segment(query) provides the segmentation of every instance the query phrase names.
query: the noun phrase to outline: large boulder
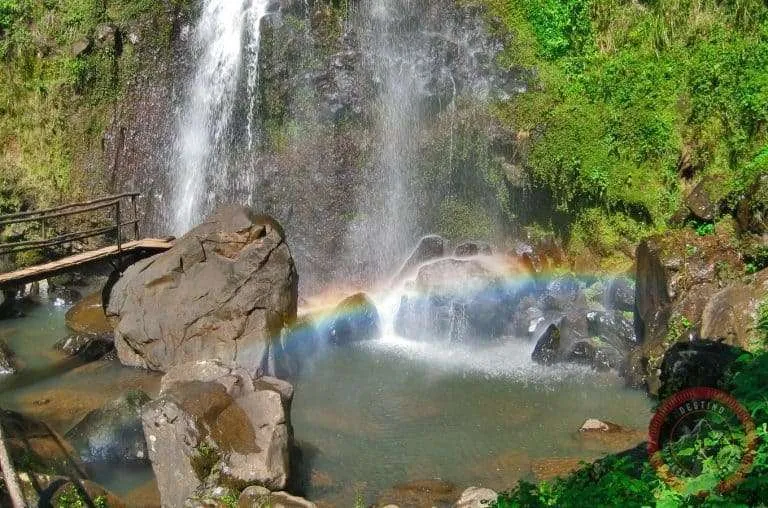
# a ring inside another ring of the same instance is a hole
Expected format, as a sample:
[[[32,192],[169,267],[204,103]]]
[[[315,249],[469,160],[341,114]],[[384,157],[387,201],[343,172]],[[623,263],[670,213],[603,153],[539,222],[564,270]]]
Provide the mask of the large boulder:
[[[659,366],[666,350],[676,342],[700,334],[705,309],[710,301],[721,289],[733,283],[745,270],[733,230],[719,224],[714,235],[700,236],[690,229],[672,231],[646,239],[637,247],[636,310],[634,315],[636,336],[641,346],[633,352],[627,381],[634,385],[645,385],[652,394],[657,393],[659,382]],[[737,338],[732,337],[732,344],[741,344],[747,337]]]
[[[744,197],[737,207],[737,219],[741,231],[762,235],[768,234],[768,174],[764,174],[759,176],[749,188]]]
[[[725,195],[727,188],[722,177],[714,176],[709,177],[704,177],[691,191],[685,198],[685,204],[691,214],[697,219],[705,221],[712,221],[719,215],[722,201]]]
[[[716,341],[701,340],[691,342],[677,343],[667,350],[660,367],[660,384],[658,392],[659,397],[664,399],[684,389],[698,387],[724,388],[729,370],[737,358],[743,354],[745,350]]]
[[[343,300],[336,308],[327,326],[326,332],[328,341],[334,345],[345,345],[354,342],[378,339],[381,335],[381,326],[380,317],[376,307],[372,300],[363,293],[358,293]]]
[[[279,337],[284,326],[296,318],[298,276],[281,227],[270,217],[257,215],[248,208],[233,206],[222,209],[182,238],[168,251],[130,266],[111,290],[107,313],[115,324],[115,345],[121,362],[126,365],[164,371],[176,365],[198,360],[217,359],[242,366],[252,374],[276,372],[274,359],[280,355]]]
[[[401,267],[396,277],[394,278],[393,283],[397,283],[412,276],[418,269],[423,264],[430,261],[441,258],[445,255],[445,241],[440,235],[429,235],[422,238],[411,254]]]
[[[491,247],[487,242],[475,241],[466,241],[456,246],[454,250],[454,256],[459,258],[464,257],[472,257],[480,255],[492,255],[493,251]]]
[[[497,266],[480,258],[466,260],[444,259],[423,265],[419,270],[412,292],[403,296],[395,318],[395,330],[399,335],[413,339],[462,341],[469,340],[484,340],[505,336],[512,327],[513,313],[519,297],[519,287],[510,283],[505,273],[499,271]]]
[[[554,363],[559,360],[559,353],[561,341],[561,333],[559,328],[555,324],[550,324],[538,340],[532,354],[531,358],[534,362],[545,365],[549,365]]]
[[[203,361],[174,367],[163,378],[160,397],[145,406],[142,415],[142,423],[163,507],[183,506],[187,499],[205,495],[217,486],[225,485],[240,490],[251,485],[259,485],[271,490],[281,490],[286,486],[289,472],[289,451],[292,439],[290,408],[293,392],[292,385],[274,378],[252,378],[245,369],[228,366],[216,361]]]
[[[82,460],[87,463],[101,462],[114,463],[142,461],[148,460],[146,443],[141,422],[141,407],[151,400],[147,394],[138,390],[132,390],[121,397],[89,413],[76,425],[65,436],[72,444]]]

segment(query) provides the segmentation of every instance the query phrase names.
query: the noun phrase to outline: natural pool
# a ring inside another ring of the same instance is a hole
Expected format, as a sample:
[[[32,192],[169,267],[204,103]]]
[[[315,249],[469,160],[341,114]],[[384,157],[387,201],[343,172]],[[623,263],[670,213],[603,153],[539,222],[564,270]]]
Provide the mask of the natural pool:
[[[330,506],[352,506],[358,494],[371,503],[394,484],[438,478],[463,487],[481,485],[496,489],[510,488],[518,478],[530,478],[541,458],[594,458],[615,449],[609,444],[582,439],[576,431],[586,418],[600,418],[642,431],[650,419],[650,403],[643,393],[626,389],[615,375],[573,366],[552,368],[539,366],[530,361],[531,343],[512,340],[505,344],[470,349],[438,343],[419,343],[389,335],[381,340],[322,351],[295,380],[296,395],[291,410],[296,440],[301,450],[300,486],[308,498]],[[0,405],[43,419],[63,434],[88,412],[133,386],[155,396],[159,382],[159,375],[122,367],[116,362],[82,363],[70,360],[52,349],[53,344],[68,333],[64,325],[65,307],[45,302],[29,309],[25,318],[0,322],[0,336],[8,342],[23,364],[21,372],[0,382]],[[136,505],[156,500],[150,468],[102,466],[90,469],[93,478]]]

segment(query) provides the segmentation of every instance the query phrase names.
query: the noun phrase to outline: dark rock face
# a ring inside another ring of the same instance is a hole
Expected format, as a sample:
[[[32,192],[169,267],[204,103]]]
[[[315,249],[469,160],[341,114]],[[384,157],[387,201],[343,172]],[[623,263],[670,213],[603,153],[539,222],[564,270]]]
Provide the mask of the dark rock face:
[[[627,311],[634,311],[635,299],[635,282],[626,277],[618,277],[611,280],[607,286],[607,307],[612,310]]]
[[[122,364],[162,371],[185,362],[215,358],[242,366],[252,374],[276,372],[275,361],[280,352],[279,337],[284,326],[296,318],[298,277],[282,229],[270,217],[258,216],[247,208],[234,206],[222,210],[179,240],[169,251],[132,265],[112,289],[107,313],[115,322],[115,344]]]
[[[145,406],[142,415],[143,427],[163,506],[183,506],[187,499],[202,496],[217,485],[237,485],[239,489],[255,484],[273,490],[283,490],[288,479],[289,467],[289,449],[292,439],[289,408],[294,391],[289,383],[272,378],[252,378],[245,370],[212,361],[204,361],[175,367],[163,379],[160,397]]]
[[[381,326],[379,314],[375,305],[369,297],[363,293],[358,293],[345,299],[336,307],[333,317],[327,327],[327,336],[330,343],[338,346],[360,341],[373,340],[381,337]]]
[[[548,283],[543,298],[544,304],[548,309],[565,311],[575,306],[586,307],[586,302],[581,285],[575,277],[571,276],[563,276],[555,279]]]
[[[550,365],[554,363],[558,360],[558,352],[560,348],[561,336],[560,328],[553,324],[548,326],[546,330],[538,340],[531,357],[534,362],[546,365]]]
[[[479,255],[492,255],[493,253],[491,246],[487,242],[469,241],[460,244],[454,249],[454,257],[471,257]]]
[[[752,185],[746,193],[745,197],[739,204],[737,208],[737,218],[739,226],[742,231],[759,235],[765,235],[768,231],[768,175],[763,174]]]
[[[518,299],[518,288],[509,286],[504,276],[492,267],[477,259],[467,260],[444,259],[424,265],[419,271],[414,288],[415,294],[403,297],[395,319],[395,331],[402,336],[415,339],[459,341],[472,340],[485,340],[503,336],[511,326],[512,314]]]
[[[445,240],[441,237],[437,235],[429,235],[422,238],[412,253],[404,263],[394,281],[400,281],[413,275],[421,265],[429,261],[441,258],[445,255]]]
[[[735,360],[745,351],[740,348],[734,347],[720,342],[703,340],[687,343],[678,343],[668,349],[661,364],[660,383],[658,394],[662,400],[686,388],[701,387],[724,388],[724,383],[728,370]]]
[[[148,460],[147,448],[141,423],[141,407],[152,399],[146,394],[138,390],[130,392],[118,399],[109,403],[98,409],[91,412],[65,435],[72,444],[82,460],[87,463],[99,462],[114,463]]]
[[[90,334],[75,334],[64,338],[54,344],[54,348],[65,353],[69,356],[76,357],[88,362],[101,359],[113,352],[115,349],[114,339],[111,334],[92,335]]]
[[[15,358],[15,354],[4,340],[0,340],[0,376],[5,375],[14,374],[17,369]]]
[[[685,203],[690,212],[695,218],[705,221],[712,221],[719,215],[721,204],[721,198],[723,194],[723,183],[722,178],[705,178],[695,186],[685,199]]]
[[[637,337],[642,346],[632,353],[628,382],[635,385],[647,384],[650,393],[657,393],[659,382],[659,366],[666,350],[677,341],[686,339],[688,334],[700,335],[705,309],[717,307],[716,303],[708,303],[722,288],[731,284],[739,274],[744,274],[744,265],[739,252],[737,242],[729,232],[716,229],[714,235],[700,237],[690,230],[673,231],[649,238],[640,244],[637,250],[637,267],[635,329]],[[734,335],[727,339],[731,344],[745,346],[749,337]],[[708,324],[717,320],[712,317],[708,317]]]

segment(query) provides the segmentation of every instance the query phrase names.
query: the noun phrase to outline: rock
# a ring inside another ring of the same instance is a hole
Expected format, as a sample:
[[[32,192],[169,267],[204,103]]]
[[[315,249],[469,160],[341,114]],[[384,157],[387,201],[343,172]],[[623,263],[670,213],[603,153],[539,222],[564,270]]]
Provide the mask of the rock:
[[[419,269],[413,293],[404,296],[395,317],[395,330],[399,335],[418,340],[467,341],[483,341],[504,336],[512,328],[513,312],[519,300],[519,288],[508,284],[506,276],[491,263],[487,263],[481,258],[463,260],[444,259],[425,264]]]
[[[5,319],[19,317],[20,313],[15,306],[15,293],[12,291],[4,290],[0,290],[0,319]]]
[[[628,311],[634,311],[635,303],[635,282],[626,277],[617,277],[609,281],[607,288],[606,306],[609,310]]]
[[[61,351],[72,357],[76,357],[88,362],[97,360],[103,358],[115,350],[114,341],[113,336],[102,334],[97,335],[85,334],[75,334],[64,338],[54,344],[54,349]]]
[[[738,241],[725,229],[716,228],[714,235],[700,236],[690,229],[672,231],[645,239],[637,248],[637,260],[635,330],[640,347],[632,353],[627,378],[628,383],[636,386],[646,385],[650,393],[655,394],[658,387],[658,368],[666,350],[678,340],[684,340],[689,333],[698,334],[702,323],[703,311],[712,297],[724,287],[743,274],[745,269],[739,252]]]
[[[290,405],[293,391],[289,384],[272,378],[251,378],[243,368],[226,366],[220,362],[210,361],[178,366],[167,374],[163,381],[160,397],[145,406],[142,413],[142,423],[163,506],[180,506],[204,486],[236,485],[240,488],[258,484],[271,490],[280,490],[286,486],[289,470],[289,449],[291,445]]]
[[[610,422],[604,422],[597,419],[591,418],[586,420],[579,429],[580,432],[607,431],[611,431],[615,429],[619,428],[619,426]]]
[[[548,459],[541,459],[534,461],[531,468],[536,482],[549,481],[566,476],[583,467],[584,459],[578,458],[550,458]]]
[[[336,308],[327,328],[328,341],[334,345],[345,345],[354,342],[379,339],[381,335],[381,326],[380,317],[376,307],[372,300],[365,293],[358,293],[343,300]]]
[[[65,508],[70,506],[74,507],[94,505],[93,501],[99,498],[103,502],[102,506],[106,506],[110,508],[124,508],[126,506],[119,497],[102,486],[87,479],[74,481],[67,478],[56,478],[51,480],[46,490],[47,492],[41,493],[41,498],[50,493],[51,505],[57,507]],[[96,502],[95,506],[100,506]]]
[[[104,311],[101,293],[97,292],[89,295],[84,298],[72,307],[65,315],[65,322],[68,328],[79,334],[111,334],[113,330]]]
[[[588,447],[604,453],[609,452],[615,453],[635,446],[647,437],[647,431],[631,429],[608,421],[603,421],[598,419],[590,418],[585,421],[579,429],[579,436],[582,440],[584,445]]]
[[[691,191],[685,199],[685,203],[693,216],[698,219],[704,221],[713,221],[719,214],[726,187],[722,177],[704,177]]]
[[[441,258],[445,255],[445,241],[441,236],[435,235],[429,235],[422,238],[407,260],[403,264],[393,282],[399,282],[412,276],[423,263]]]
[[[720,342],[703,340],[687,343],[677,343],[667,350],[661,363],[659,378],[660,382],[658,394],[662,400],[686,388],[703,387],[724,388],[724,382],[729,368],[738,357],[745,352],[741,349]]]
[[[768,294],[768,270],[763,270],[754,276],[750,284],[735,282],[711,296],[702,310],[700,336],[722,339],[728,344],[747,349],[751,348],[754,343],[760,340],[760,335],[755,325],[758,319],[758,309]]]
[[[471,257],[479,255],[492,255],[492,249],[487,242],[469,241],[460,244],[454,249],[454,257]]]
[[[49,475],[58,475],[76,478],[81,478],[84,467],[70,444],[43,422],[9,410],[0,410],[0,419],[5,435],[5,444],[14,462],[20,470],[30,473],[43,473]]]
[[[5,375],[15,374],[17,370],[15,355],[8,345],[5,340],[0,339],[0,376]]]
[[[449,505],[455,502],[458,498],[461,492],[454,484],[443,480],[434,479],[413,481],[396,485],[382,493],[377,501],[377,505],[393,504],[405,507],[425,507]]]
[[[92,462],[116,463],[148,460],[147,448],[141,421],[141,407],[151,400],[147,394],[139,390],[134,390],[96,410],[92,411],[64,436],[71,442],[82,460],[87,463]]]
[[[72,43],[71,48],[71,55],[74,57],[79,57],[85,55],[90,52],[93,46],[93,40],[89,37],[84,37]]]
[[[282,229],[272,218],[256,215],[246,207],[232,206],[225,208],[178,240],[171,250],[131,265],[112,288],[106,314],[115,322],[115,343],[120,360],[125,365],[165,371],[174,366],[193,361],[215,358],[242,366],[252,375],[279,371],[280,336],[284,326],[296,318],[298,277]]]
[[[768,174],[761,174],[749,188],[745,195],[737,207],[737,211],[736,215],[738,224],[741,231],[762,235],[768,234]]]
[[[531,358],[534,362],[545,365],[550,365],[554,363],[558,360],[558,353],[560,348],[561,334],[559,329],[555,324],[550,324],[538,340],[531,356]]]
[[[270,492],[267,488],[256,486],[253,486],[245,488],[240,495],[238,502],[238,508],[260,508],[264,506],[269,506],[272,508],[316,508],[315,504],[300,497],[294,496],[285,492]]]
[[[498,494],[493,490],[485,488],[473,487],[468,487],[462,494],[458,501],[454,504],[454,508],[482,508],[488,506],[498,498]]]
[[[577,307],[586,307],[586,298],[579,282],[574,276],[565,276],[556,278],[547,284],[543,298],[545,308],[550,310],[565,311]]]

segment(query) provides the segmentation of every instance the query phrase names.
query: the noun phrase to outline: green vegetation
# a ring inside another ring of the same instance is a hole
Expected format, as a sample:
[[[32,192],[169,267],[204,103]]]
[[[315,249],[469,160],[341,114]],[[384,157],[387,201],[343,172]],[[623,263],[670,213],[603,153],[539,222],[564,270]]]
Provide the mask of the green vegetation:
[[[74,485],[70,484],[66,489],[57,495],[54,503],[52,504],[57,508],[84,508],[90,506],[97,508],[107,508],[108,506],[106,496],[102,495],[96,497],[89,502],[81,491],[77,489]]]
[[[114,106],[132,72],[138,67],[137,56],[128,33],[140,33],[153,38],[147,42],[158,48],[167,47],[171,28],[164,3],[151,1],[125,2],[114,0],[0,0],[0,59],[4,67],[0,74],[0,206],[2,212],[72,200],[82,194],[102,192],[104,183],[101,165],[97,159],[102,136]],[[175,0],[169,5],[181,10],[181,0]]]
[[[489,7],[489,19],[495,20],[499,35],[507,41],[500,61],[504,66],[536,69],[527,93],[496,106],[496,116],[516,131],[532,132],[533,142],[527,162],[534,184],[551,192],[556,209],[571,217],[564,230],[574,252],[588,248],[601,255],[612,248],[593,233],[595,222],[608,236],[625,237],[629,228],[630,239],[663,229],[681,202],[683,188],[706,176],[723,178],[719,194],[735,197],[761,173],[768,170],[768,17],[768,6],[760,0],[646,0],[635,2],[616,0],[471,0]],[[702,226],[699,234],[709,234],[709,226]]]

